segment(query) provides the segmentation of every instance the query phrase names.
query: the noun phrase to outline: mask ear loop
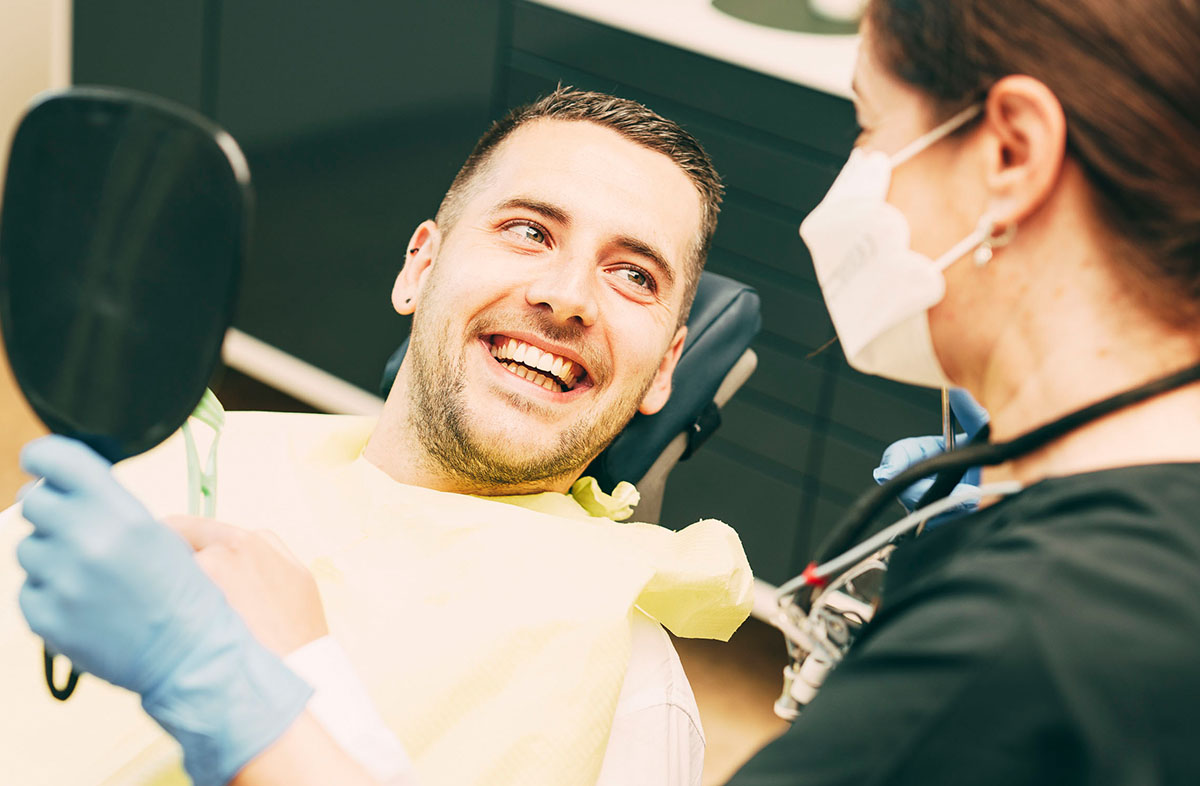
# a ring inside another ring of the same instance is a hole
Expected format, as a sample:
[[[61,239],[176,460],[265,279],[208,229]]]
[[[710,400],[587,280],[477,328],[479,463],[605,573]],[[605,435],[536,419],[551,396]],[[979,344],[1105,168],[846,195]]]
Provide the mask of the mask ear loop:
[[[889,158],[891,166],[894,169],[932,145],[956,131],[983,111],[983,104],[977,103],[962,110],[938,126],[915,139]]]
[[[991,260],[994,249],[1007,245],[1015,237],[1017,229],[1016,221],[1005,226],[1000,235],[996,234],[997,223],[988,212],[983,215],[972,232],[934,261],[934,266],[940,271],[945,269],[969,253],[972,253],[975,264],[981,267]]]
[[[1017,223],[1014,221],[1005,226],[999,235],[995,234],[996,223],[989,220],[990,227],[987,235],[973,253],[974,264],[978,267],[983,267],[991,260],[994,254],[994,249],[1006,246],[1015,238],[1017,231]]]

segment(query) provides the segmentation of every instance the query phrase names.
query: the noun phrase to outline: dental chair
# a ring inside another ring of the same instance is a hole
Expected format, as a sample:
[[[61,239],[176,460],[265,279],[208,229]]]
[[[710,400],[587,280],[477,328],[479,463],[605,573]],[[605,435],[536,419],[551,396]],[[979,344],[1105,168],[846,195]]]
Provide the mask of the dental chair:
[[[667,477],[677,463],[690,457],[721,424],[720,410],[757,367],[757,357],[749,345],[761,327],[760,299],[753,288],[715,273],[705,272],[701,277],[688,322],[688,334],[674,375],[672,394],[666,406],[653,416],[637,415],[583,474],[595,477],[606,492],[623,480],[634,482],[642,497],[631,520],[657,524],[661,513]],[[386,363],[379,390],[386,398],[409,345],[407,338]]]

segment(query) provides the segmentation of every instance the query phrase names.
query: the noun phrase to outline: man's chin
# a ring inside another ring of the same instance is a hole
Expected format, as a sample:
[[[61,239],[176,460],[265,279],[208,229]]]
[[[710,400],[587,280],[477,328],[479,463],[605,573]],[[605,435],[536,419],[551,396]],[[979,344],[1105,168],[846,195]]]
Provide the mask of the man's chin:
[[[478,454],[491,457],[495,463],[513,466],[525,466],[545,463],[563,450],[562,432],[532,423],[512,423],[503,428],[485,426],[469,429],[470,440]]]
[[[533,428],[550,431],[561,430],[569,425],[568,420],[586,406],[586,402],[577,400],[568,402],[547,400],[542,391],[531,388],[530,392],[513,390],[498,385],[479,391],[480,395],[467,402],[467,407],[479,424],[503,424],[503,429],[522,430]],[[521,386],[530,384],[521,380]]]
[[[545,425],[536,418],[510,412],[506,417],[468,417],[459,422],[460,461],[470,455],[472,460],[463,463],[473,465],[466,473],[478,476],[489,476],[498,482],[502,477],[506,483],[519,484],[533,483],[577,475],[604,446],[593,443],[600,434],[595,423],[587,419],[568,425],[559,424]]]

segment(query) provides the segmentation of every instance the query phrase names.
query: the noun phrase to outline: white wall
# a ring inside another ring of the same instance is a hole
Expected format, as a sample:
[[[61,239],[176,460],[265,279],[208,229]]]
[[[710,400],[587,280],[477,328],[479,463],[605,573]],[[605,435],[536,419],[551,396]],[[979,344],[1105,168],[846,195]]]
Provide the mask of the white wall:
[[[39,92],[48,88],[66,86],[70,81],[71,0],[1,0],[0,5],[0,149],[4,150],[0,162],[0,177],[6,162],[12,133],[28,101]]]

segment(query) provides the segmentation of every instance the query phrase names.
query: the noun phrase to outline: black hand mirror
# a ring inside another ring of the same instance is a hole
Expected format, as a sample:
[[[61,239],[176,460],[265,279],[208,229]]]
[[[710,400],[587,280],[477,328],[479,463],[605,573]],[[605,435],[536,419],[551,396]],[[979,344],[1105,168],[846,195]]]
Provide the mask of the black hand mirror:
[[[150,449],[178,430],[198,404],[217,365],[224,335],[231,322],[249,225],[249,170],[233,138],[196,113],[155,97],[108,88],[73,88],[39,97],[24,116],[13,138],[0,214],[0,328],[16,380],[38,417],[54,432],[82,440],[113,463]],[[65,688],[54,685],[52,656],[47,651],[44,665],[51,692],[60,700],[69,696],[79,675],[73,670]]]

